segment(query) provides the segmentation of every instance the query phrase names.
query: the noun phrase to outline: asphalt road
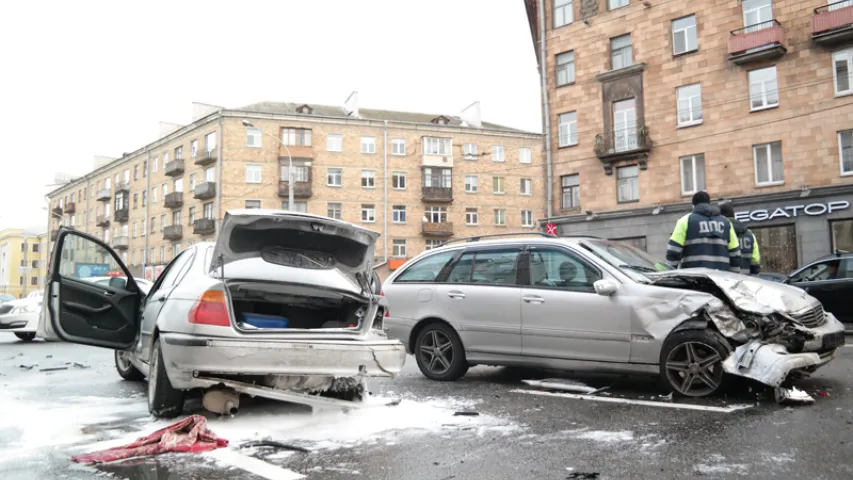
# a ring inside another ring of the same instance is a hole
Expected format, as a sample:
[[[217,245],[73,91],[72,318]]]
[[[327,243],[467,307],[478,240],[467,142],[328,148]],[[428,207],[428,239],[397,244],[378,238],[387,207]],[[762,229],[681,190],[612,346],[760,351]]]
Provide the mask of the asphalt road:
[[[740,393],[692,404],[694,409],[685,409],[683,401],[666,402],[653,379],[561,375],[598,387],[609,386],[609,402],[546,395],[522,384],[520,379],[555,377],[555,372],[528,372],[479,366],[457,383],[435,383],[421,377],[411,357],[404,375],[394,380],[370,383],[375,396],[403,396],[400,406],[311,414],[306,408],[259,400],[245,400],[235,418],[209,416],[211,429],[231,442],[229,449],[209,454],[172,454],[92,468],[72,463],[69,456],[129,442],[170,423],[152,419],[146,412],[145,383],[123,382],[113,370],[111,351],[57,343],[20,343],[10,335],[0,339],[0,479],[79,479],[102,478],[159,480],[170,479],[353,479],[567,479],[597,472],[601,479],[737,478],[741,477],[834,479],[853,478],[853,462],[849,454],[853,438],[853,348],[841,348],[836,361],[798,385],[816,397],[813,406],[778,406],[766,392],[744,385]],[[308,453],[262,448],[238,449],[243,440],[268,438],[310,449]],[[189,410],[200,412],[198,401],[190,401]],[[453,415],[460,411],[480,413],[476,416]],[[636,404],[636,400],[656,402],[650,405]]]

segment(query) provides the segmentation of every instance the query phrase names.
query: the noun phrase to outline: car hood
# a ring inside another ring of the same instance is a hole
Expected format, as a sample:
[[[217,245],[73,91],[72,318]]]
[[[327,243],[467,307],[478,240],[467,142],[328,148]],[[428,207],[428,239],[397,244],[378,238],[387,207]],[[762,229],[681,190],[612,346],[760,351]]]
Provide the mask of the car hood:
[[[31,298],[27,298],[19,299],[3,303],[4,305],[16,307],[19,306],[31,304],[40,304],[42,301],[42,297],[35,297]]]
[[[350,223],[314,215],[279,211],[251,209],[226,212],[221,229],[216,241],[209,270],[215,275],[230,279],[237,273],[244,280],[247,273],[244,268],[235,268],[229,273],[229,264],[233,265],[244,260],[259,258],[265,262],[264,279],[293,282],[298,280],[294,275],[294,270],[312,277],[323,271],[334,271],[360,289],[371,278],[375,244],[379,234]],[[273,264],[288,268],[277,269],[268,268]],[[282,278],[277,278],[279,270]]]

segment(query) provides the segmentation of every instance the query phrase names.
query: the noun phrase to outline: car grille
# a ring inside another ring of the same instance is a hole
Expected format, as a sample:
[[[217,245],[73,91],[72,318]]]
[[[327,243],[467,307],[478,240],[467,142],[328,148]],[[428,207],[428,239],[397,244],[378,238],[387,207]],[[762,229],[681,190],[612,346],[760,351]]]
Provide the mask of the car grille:
[[[0,314],[6,314],[10,312],[14,307],[15,306],[9,305],[0,305]]]
[[[796,313],[791,315],[792,318],[806,327],[810,328],[819,327],[825,323],[825,314],[822,306],[817,306],[815,308]]]

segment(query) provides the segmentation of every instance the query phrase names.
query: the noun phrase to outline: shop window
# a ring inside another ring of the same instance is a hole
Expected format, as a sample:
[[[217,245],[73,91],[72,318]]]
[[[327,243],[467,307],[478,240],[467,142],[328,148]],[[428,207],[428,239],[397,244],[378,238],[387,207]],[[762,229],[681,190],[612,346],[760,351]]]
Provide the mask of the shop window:
[[[751,229],[755,236],[760,249],[762,270],[766,272],[791,273],[799,266],[797,250],[796,230],[794,225],[784,225],[769,227],[759,227]]]
[[[853,219],[848,219],[844,220],[830,221],[830,226],[832,237],[832,251],[838,251],[853,252]]]

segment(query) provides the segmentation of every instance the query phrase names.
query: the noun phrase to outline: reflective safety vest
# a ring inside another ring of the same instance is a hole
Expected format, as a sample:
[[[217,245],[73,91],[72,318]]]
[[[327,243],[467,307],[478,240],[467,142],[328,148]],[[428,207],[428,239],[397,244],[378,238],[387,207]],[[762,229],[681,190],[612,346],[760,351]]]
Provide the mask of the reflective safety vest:
[[[678,220],[668,243],[666,258],[667,262],[673,267],[688,268],[697,268],[701,267],[719,270],[726,270],[740,273],[741,267],[741,253],[738,238],[729,220],[721,214],[718,207],[710,204],[700,204],[695,206],[693,212],[682,217]]]
[[[758,244],[754,235],[750,230],[744,228],[743,232],[736,228],[740,245],[741,261],[741,272],[745,275],[758,275],[760,272],[760,254]]]

